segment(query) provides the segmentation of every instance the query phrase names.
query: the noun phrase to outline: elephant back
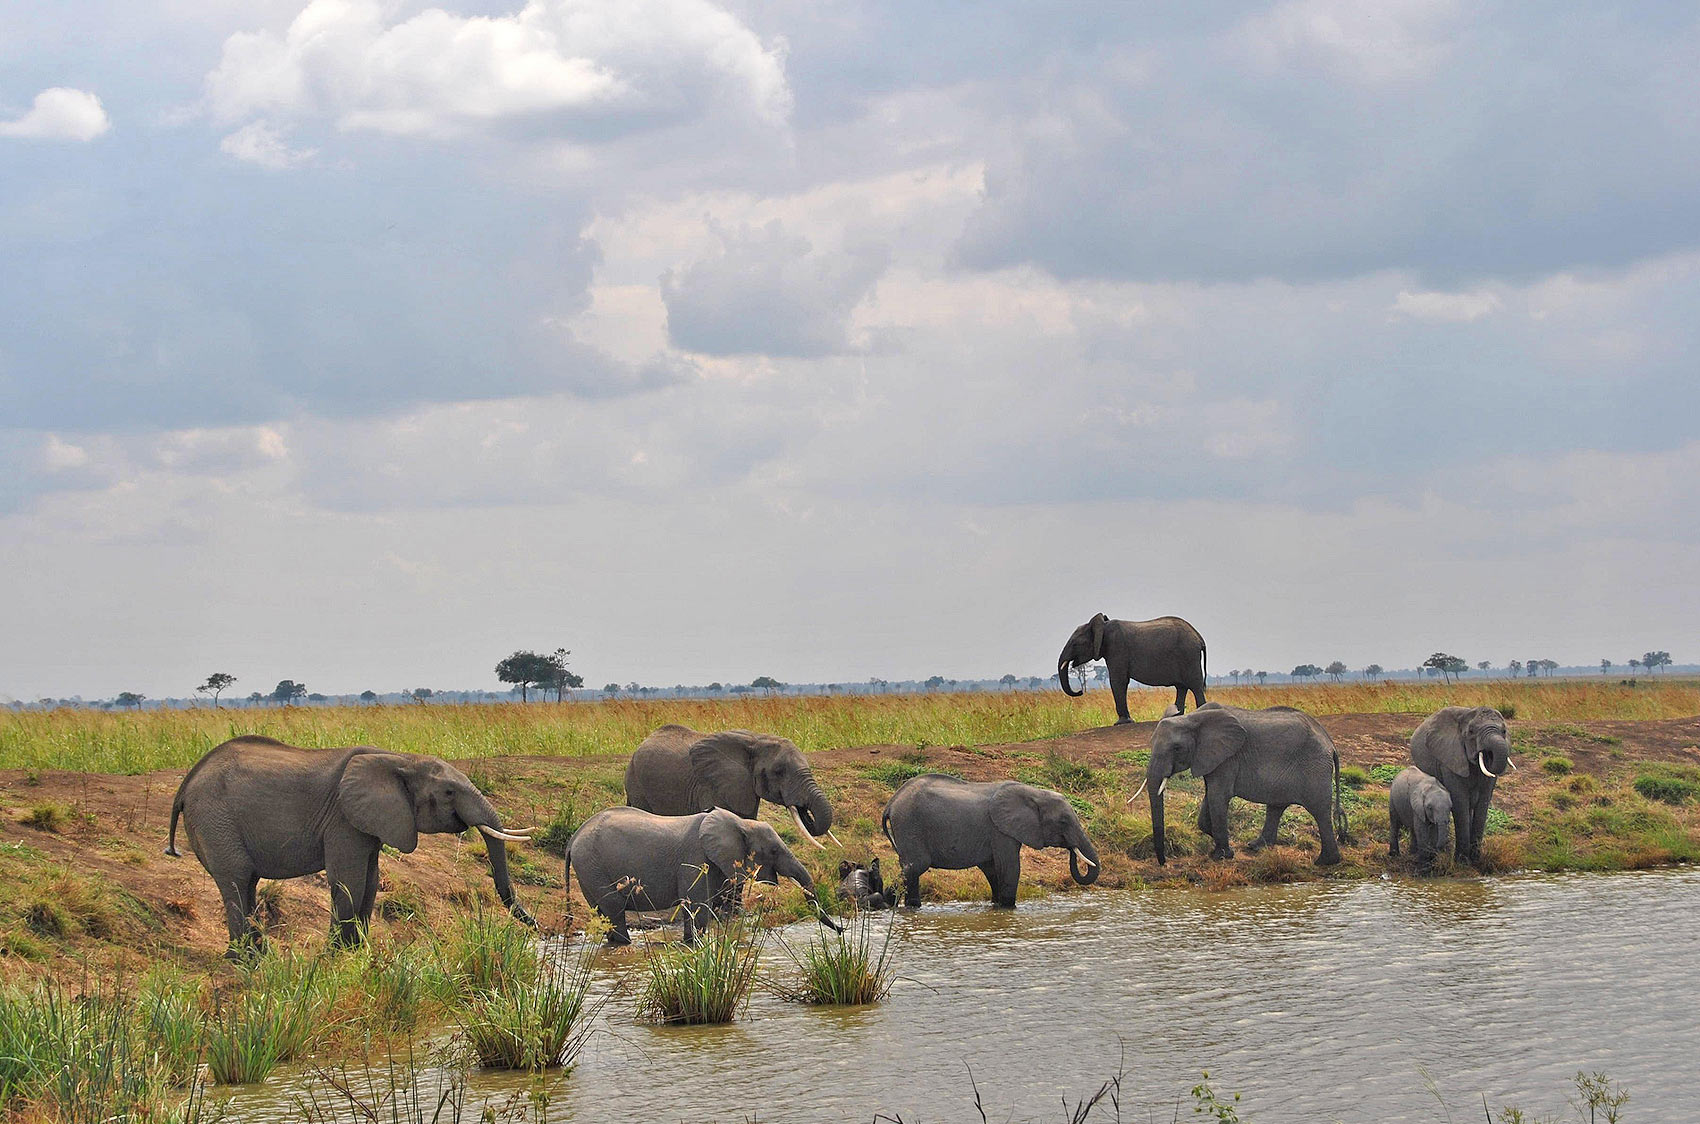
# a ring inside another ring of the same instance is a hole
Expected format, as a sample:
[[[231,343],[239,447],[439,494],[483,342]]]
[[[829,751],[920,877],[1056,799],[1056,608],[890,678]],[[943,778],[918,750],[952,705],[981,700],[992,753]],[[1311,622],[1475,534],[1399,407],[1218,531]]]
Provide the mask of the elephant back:
[[[683,725],[669,724],[654,731],[637,748],[628,764],[625,780],[626,798],[629,806],[660,815],[690,815],[702,809],[691,806],[690,796],[691,776],[690,746],[703,735]]]

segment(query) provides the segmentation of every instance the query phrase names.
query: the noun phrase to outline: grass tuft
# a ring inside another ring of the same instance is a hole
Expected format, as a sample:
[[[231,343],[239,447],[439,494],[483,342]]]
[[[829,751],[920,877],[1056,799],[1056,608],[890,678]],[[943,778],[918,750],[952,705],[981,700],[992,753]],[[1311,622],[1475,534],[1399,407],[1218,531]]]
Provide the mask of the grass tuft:
[[[843,932],[833,932],[822,926],[801,946],[794,946],[780,937],[780,946],[804,979],[798,988],[776,988],[786,999],[814,1005],[864,1005],[882,1001],[888,994],[896,976],[891,938],[895,915],[885,912],[883,931],[875,939],[873,914],[865,911],[858,914]]]
[[[710,1024],[731,1022],[746,1008],[759,959],[760,919],[741,914],[723,923],[710,925],[692,947],[676,941],[652,947],[645,961],[645,974],[638,1004],[639,1016],[651,1022],[670,1024]]]
[[[459,1007],[456,1018],[473,1057],[481,1067],[537,1071],[554,1068],[570,1068],[592,1032],[596,1014],[614,993],[610,991],[597,1000],[590,1000],[592,946],[588,941],[576,957],[554,956],[545,960],[534,980],[472,995]]]

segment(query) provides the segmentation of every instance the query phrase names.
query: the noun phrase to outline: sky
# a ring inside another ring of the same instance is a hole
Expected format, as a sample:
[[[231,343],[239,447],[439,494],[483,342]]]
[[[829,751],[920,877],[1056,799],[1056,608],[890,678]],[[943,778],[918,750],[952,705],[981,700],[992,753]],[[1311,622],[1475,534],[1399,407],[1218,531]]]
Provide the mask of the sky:
[[[1689,4],[1534,5],[1413,0],[1164,5],[845,2],[838,0],[448,0],[448,6],[342,0],[87,0],[0,7],[0,261],[0,696],[185,695],[214,670],[238,675],[240,694],[292,678],[322,692],[496,686],[494,663],[515,648],[566,649],[592,685],[1050,674],[1068,632],[1090,617],[1186,616],[1208,639],[1211,671],[1312,662],[1412,666],[1430,653],[1585,664],[1666,649],[1681,663],[1700,624],[1700,10]]]

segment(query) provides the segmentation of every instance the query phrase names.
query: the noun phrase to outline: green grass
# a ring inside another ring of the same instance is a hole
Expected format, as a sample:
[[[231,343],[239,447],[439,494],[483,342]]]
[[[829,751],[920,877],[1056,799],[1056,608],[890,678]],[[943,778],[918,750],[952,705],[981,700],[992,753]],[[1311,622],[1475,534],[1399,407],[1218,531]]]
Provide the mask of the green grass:
[[[1634,782],[1634,789],[1646,798],[1673,805],[1685,804],[1700,795],[1700,767],[1673,764],[1649,763],[1641,768]]]
[[[797,987],[778,987],[779,994],[798,1002],[819,1005],[866,1005],[884,1000],[895,980],[896,968],[891,938],[894,913],[882,913],[883,923],[875,932],[875,915],[866,911],[857,914],[843,932],[833,932],[821,926],[799,947],[780,939],[780,946],[803,979]]]
[[[1572,772],[1574,768],[1574,763],[1570,758],[1560,755],[1545,758],[1541,763],[1542,771],[1553,776],[1563,776]]]
[[[479,907],[461,916],[445,938],[438,938],[436,946],[438,962],[454,994],[464,996],[476,993],[504,991],[531,984],[536,980],[539,968],[536,942],[531,931],[502,913],[488,912]]]
[[[1393,764],[1381,764],[1371,767],[1368,771],[1368,778],[1379,784],[1390,785],[1405,766]],[[1342,768],[1342,779],[1346,769]]]
[[[681,1025],[730,1023],[746,1008],[759,960],[760,919],[742,914],[723,923],[710,925],[693,947],[674,941],[652,947],[646,956],[638,1007],[639,1015],[647,1021]]]
[[[864,768],[861,773],[869,779],[881,782],[895,790],[912,778],[926,774],[937,772],[952,776],[961,775],[945,770],[932,768],[923,763],[904,761],[892,761]]]
[[[587,942],[575,958],[557,957],[542,965],[533,981],[513,984],[494,991],[476,992],[459,1006],[456,1017],[472,1057],[481,1067],[539,1071],[552,1068],[570,1068],[594,1028],[595,1017],[614,992],[590,999],[592,946]]]

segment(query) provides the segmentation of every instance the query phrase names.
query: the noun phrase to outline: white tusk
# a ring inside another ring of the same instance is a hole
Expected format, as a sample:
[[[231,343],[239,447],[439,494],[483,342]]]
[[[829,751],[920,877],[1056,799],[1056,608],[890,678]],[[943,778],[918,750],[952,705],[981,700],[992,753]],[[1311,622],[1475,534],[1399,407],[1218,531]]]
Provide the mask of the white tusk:
[[[507,842],[524,843],[530,841],[530,834],[515,834],[506,832],[484,825],[477,825],[479,831],[491,838]]]
[[[1486,768],[1484,756],[1478,753],[1477,763],[1479,768],[1483,775],[1491,779],[1496,779],[1498,775],[1491,772]]]
[[[1156,795],[1163,796],[1166,789],[1168,779],[1166,776],[1158,788]]]
[[[1129,797],[1126,803],[1131,804],[1145,789],[1148,782],[1148,777],[1146,780],[1142,780],[1141,784],[1134,794]]]
[[[1084,866],[1089,869],[1097,865],[1093,862],[1082,852],[1078,849],[1073,849],[1073,853]]]
[[[825,850],[825,845],[813,836],[804,825],[799,812],[794,806],[788,807],[792,813],[798,828],[802,835],[817,847]]]
[[[1516,762],[1508,757],[1508,765],[1511,770],[1517,770]]]
[[[839,841],[834,833],[828,828],[827,834],[834,844],[842,848],[843,844]]]

